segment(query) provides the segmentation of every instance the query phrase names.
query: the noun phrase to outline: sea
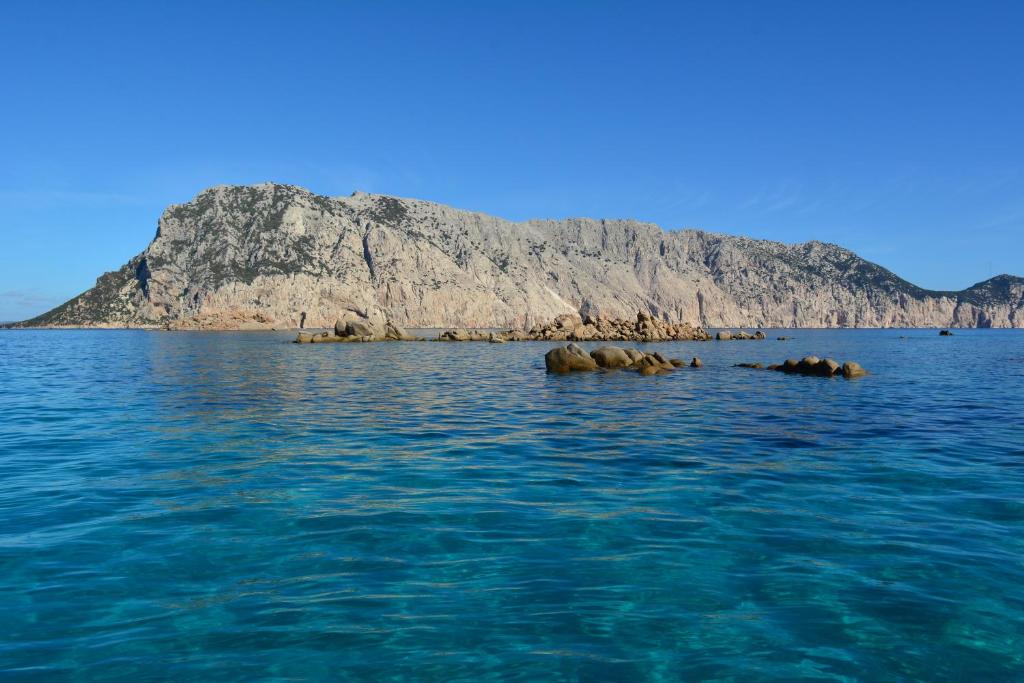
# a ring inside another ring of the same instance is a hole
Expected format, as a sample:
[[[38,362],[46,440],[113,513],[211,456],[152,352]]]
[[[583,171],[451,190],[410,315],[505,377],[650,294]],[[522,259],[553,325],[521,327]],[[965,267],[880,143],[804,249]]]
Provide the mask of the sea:
[[[547,375],[542,356],[554,343],[462,343],[290,344],[294,333],[31,330],[0,331],[0,680],[7,681],[1024,681],[1024,330],[863,330],[769,330],[765,341],[690,342],[638,345],[705,365],[647,378],[626,371]],[[860,362],[871,374],[859,379],[807,377],[732,367],[739,362],[776,363],[810,354]]]

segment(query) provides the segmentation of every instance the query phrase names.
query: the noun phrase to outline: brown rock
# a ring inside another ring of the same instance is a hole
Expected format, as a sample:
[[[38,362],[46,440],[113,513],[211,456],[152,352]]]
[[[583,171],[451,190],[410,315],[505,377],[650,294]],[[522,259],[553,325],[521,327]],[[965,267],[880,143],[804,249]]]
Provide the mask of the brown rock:
[[[698,357],[694,357],[690,363],[690,367],[695,368],[699,368],[703,367],[703,362]]]
[[[867,373],[859,364],[853,361],[848,361],[843,364],[842,371],[843,376],[848,379],[865,376]]]
[[[814,372],[813,374],[826,377],[831,377],[841,372],[841,367],[838,362],[829,358],[825,358],[818,362],[814,368]]]
[[[812,355],[803,358],[798,364],[795,371],[802,374],[815,374],[815,369],[820,360],[818,357]]]
[[[778,369],[783,372],[792,373],[797,372],[798,367],[800,362],[794,359],[786,359],[783,363]]]
[[[614,346],[602,346],[589,354],[595,361],[599,367],[611,369],[626,367],[632,364],[632,360],[625,350]]]
[[[643,358],[645,354],[637,349],[625,349],[624,351],[630,359],[631,364],[635,363]]]
[[[545,356],[545,363],[547,372],[552,373],[564,373],[576,371],[585,371],[594,370],[598,367],[597,364],[590,356],[574,353],[567,347],[559,347],[549,351]]]

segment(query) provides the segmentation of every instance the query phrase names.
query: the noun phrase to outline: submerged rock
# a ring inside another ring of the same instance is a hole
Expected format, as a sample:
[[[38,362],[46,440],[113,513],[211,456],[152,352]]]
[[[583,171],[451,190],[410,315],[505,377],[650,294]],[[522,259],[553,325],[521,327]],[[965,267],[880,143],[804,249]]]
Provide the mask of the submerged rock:
[[[939,336],[953,336],[953,333],[949,330],[942,330],[939,332]]]

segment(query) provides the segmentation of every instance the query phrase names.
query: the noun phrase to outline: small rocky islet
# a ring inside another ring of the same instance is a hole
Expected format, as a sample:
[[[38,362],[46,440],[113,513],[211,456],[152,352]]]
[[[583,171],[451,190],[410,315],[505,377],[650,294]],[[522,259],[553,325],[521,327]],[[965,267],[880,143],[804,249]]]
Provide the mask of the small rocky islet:
[[[647,353],[636,349],[613,346],[602,346],[589,353],[573,342],[563,347],[557,347],[545,353],[545,365],[547,373],[562,374],[579,371],[610,370],[634,370],[645,376],[665,374],[677,368],[686,367],[688,363],[676,358],[668,358],[659,352]],[[688,366],[694,368],[699,368],[703,365],[699,358],[694,357]]]
[[[824,377],[842,376],[847,379],[851,379],[864,376],[868,373],[860,364],[854,361],[847,361],[841,364],[836,360],[829,358],[820,359],[812,355],[799,360],[789,358],[780,364],[772,364],[765,366],[760,363],[738,363],[734,367],[754,369],[762,369],[800,375]]]

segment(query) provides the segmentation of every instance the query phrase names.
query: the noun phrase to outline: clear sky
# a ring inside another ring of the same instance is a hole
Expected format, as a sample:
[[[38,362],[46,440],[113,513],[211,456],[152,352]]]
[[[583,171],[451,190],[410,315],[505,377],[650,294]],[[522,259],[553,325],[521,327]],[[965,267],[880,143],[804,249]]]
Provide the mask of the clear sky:
[[[360,190],[423,198],[512,218],[584,216],[648,219],[668,228],[692,227],[792,242],[813,239],[837,242],[925,287],[956,290],[1004,271],[1024,275],[1024,2],[447,2],[56,2],[10,0],[0,13],[0,321],[32,316],[90,287],[101,272],[117,268],[150,242],[162,209],[219,183],[287,182],[335,196]]]

